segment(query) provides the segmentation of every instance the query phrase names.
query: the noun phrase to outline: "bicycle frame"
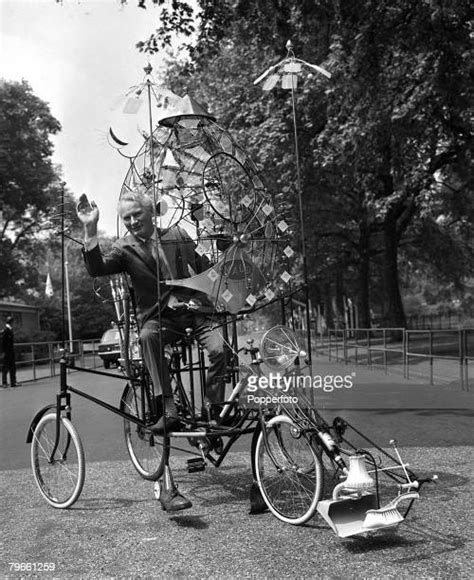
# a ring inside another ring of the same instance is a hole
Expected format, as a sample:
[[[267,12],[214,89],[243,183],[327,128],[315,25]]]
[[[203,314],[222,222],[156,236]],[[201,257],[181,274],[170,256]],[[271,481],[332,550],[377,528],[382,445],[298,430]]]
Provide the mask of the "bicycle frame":
[[[198,346],[198,361],[194,360],[192,336],[188,335],[181,344],[173,346],[170,356],[170,367],[171,378],[180,409],[180,414],[184,424],[183,430],[167,434],[172,440],[188,439],[192,447],[198,447],[199,453],[173,445],[169,448],[200,457],[202,461],[189,463],[188,468],[194,472],[205,468],[205,461],[209,460],[215,467],[219,467],[237,439],[242,435],[253,433],[258,414],[253,408],[242,412],[231,426],[222,426],[211,420],[196,415],[196,394],[194,372],[198,371],[201,390],[200,397],[202,402],[204,395],[205,373],[204,357],[202,348]],[[232,392],[223,404],[223,408],[220,414],[220,419],[224,420],[232,409],[236,410],[238,399],[242,386],[237,377],[239,371],[235,363],[238,349],[236,341],[235,318],[231,323],[233,337],[229,338],[227,325],[223,326],[225,344],[233,345],[227,351],[228,366],[226,379],[232,386]],[[214,457],[210,451],[216,451],[214,441],[223,437],[228,437],[227,443],[218,449],[218,458]],[[188,376],[189,390],[189,396],[182,379],[184,374]]]
[[[71,395],[75,394],[99,405],[137,427],[133,434],[125,428],[128,451],[136,469],[147,479],[155,481],[164,474],[164,481],[173,481],[168,463],[169,454],[176,449],[192,456],[187,463],[189,473],[204,470],[208,461],[218,468],[241,435],[252,434],[252,469],[264,501],[272,512],[280,518],[279,512],[271,506],[272,498],[265,494],[257,451],[267,457],[277,477],[291,476],[312,482],[309,472],[313,469],[311,464],[301,467],[291,440],[285,441],[278,430],[284,426],[295,439],[302,438],[302,445],[313,451],[315,460],[323,465],[322,458],[327,457],[335,486],[331,499],[320,500],[320,482],[315,484],[311,503],[301,517],[280,517],[286,522],[298,524],[308,520],[316,509],[338,535],[344,537],[394,526],[404,520],[418,496],[417,492],[425,482],[433,479],[419,479],[402,460],[395,446],[395,453],[389,453],[340,417],[336,417],[330,426],[304,395],[301,402],[268,407],[262,405],[243,407],[239,399],[247,385],[243,369],[251,376],[263,377],[262,363],[266,362],[270,369],[278,367],[281,358],[289,373],[299,375],[305,370],[299,367],[299,357],[303,355],[292,330],[278,325],[265,333],[268,338],[266,347],[261,346],[265,361],[251,339],[245,347],[239,348],[237,333],[237,316],[223,319],[222,328],[227,366],[225,381],[233,387],[230,395],[224,402],[217,421],[196,414],[196,405],[204,401],[207,368],[203,349],[198,345],[196,354],[194,338],[191,329],[167,350],[168,363],[174,395],[182,425],[179,431],[165,433],[159,440],[160,465],[153,470],[140,469],[140,445],[155,447],[155,436],[150,428],[160,416],[156,394],[141,358],[130,357],[131,334],[138,331],[130,328],[130,309],[121,289],[121,309],[117,307],[123,357],[123,374],[113,373],[77,367],[68,358],[64,349],[60,354],[60,388],[55,405],[49,405],[37,413],[30,427],[27,441],[31,442],[35,429],[46,413],[55,409],[55,433],[53,445],[48,452],[48,463],[66,462],[72,438],[68,431],[66,442],[58,453],[64,417],[70,421],[72,412]],[[68,368],[127,382],[119,408],[67,383],[67,379]],[[383,475],[391,480],[400,492],[395,499],[381,507],[380,479]],[[82,486],[83,474],[71,497],[55,507],[69,507],[77,498]],[[364,440],[371,450],[361,449],[352,443],[346,432],[352,432]],[[242,351],[250,357],[250,362],[239,367],[239,356]],[[398,503],[405,500],[409,503],[402,516],[397,509]],[[289,340],[287,345],[278,343],[279,332]],[[185,448],[179,443],[186,439],[190,447]],[[275,360],[271,367],[268,356]],[[321,478],[321,473],[316,470],[315,475]]]
[[[132,376],[79,367],[69,361],[66,350],[62,348],[59,362],[60,370],[60,386],[55,405],[49,405],[40,410],[33,419],[28,430],[27,443],[31,443],[34,431],[42,416],[51,410],[56,409],[56,440],[49,459],[53,461],[57,450],[60,437],[61,417],[66,416],[70,421],[72,416],[71,394],[78,395],[139,426],[145,429],[156,423],[159,417],[155,393],[151,384],[146,379],[146,370],[140,360],[133,368],[130,364],[128,370],[134,370]],[[186,400],[186,408],[191,419],[187,424],[197,429],[170,434],[172,437],[202,438],[204,434],[202,429],[206,428],[205,436],[212,439],[226,435],[229,439],[218,459],[207,457],[216,467],[220,465],[236,440],[243,434],[253,433],[254,428],[249,427],[255,420],[255,413],[250,411],[244,413],[232,429],[219,427],[202,420],[198,421],[195,414],[196,392],[195,371],[199,373],[199,387],[203,398],[206,370],[202,348],[198,347],[198,361],[193,359],[193,336],[187,336],[181,348],[173,347],[170,363],[170,372],[177,381],[181,396],[186,396],[182,378],[183,373],[188,375],[190,389],[190,398]],[[124,381],[130,384],[140,384],[141,413],[137,416],[130,413],[82,390],[68,384],[67,377],[68,369]],[[232,351],[227,353],[229,381],[233,387],[235,400],[237,394],[235,390],[237,371],[234,366],[236,354]],[[233,320],[234,331],[230,340],[227,325],[223,326],[226,343],[236,345],[235,322]],[[146,409],[152,412],[146,415]]]

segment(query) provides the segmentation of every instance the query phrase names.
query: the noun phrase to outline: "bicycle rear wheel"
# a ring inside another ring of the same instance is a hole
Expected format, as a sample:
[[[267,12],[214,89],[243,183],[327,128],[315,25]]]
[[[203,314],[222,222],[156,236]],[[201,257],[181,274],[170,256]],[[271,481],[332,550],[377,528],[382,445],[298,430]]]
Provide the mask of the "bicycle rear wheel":
[[[259,434],[252,459],[258,484],[265,502],[272,513],[281,520],[287,523],[298,525],[307,522],[314,514],[323,489],[323,471],[321,462],[305,434],[299,430],[287,416],[277,416],[269,421],[264,432]]]
[[[76,429],[67,418],[61,416],[59,424],[59,442],[53,458],[50,457],[56,442],[57,413],[53,412],[43,416],[37,425],[33,434],[31,446],[31,460],[34,477],[42,495],[50,505],[56,508],[68,508],[80,497],[85,478],[85,459],[82,444]]]
[[[165,454],[169,452],[169,438],[158,437],[152,433],[150,429],[124,418],[124,431],[127,450],[133,465],[140,475],[145,479],[155,481],[161,477],[164,468]],[[151,414],[148,401],[143,398],[143,392],[140,386],[127,385],[124,390],[121,401],[121,409],[134,417],[140,418],[144,422],[147,416]]]

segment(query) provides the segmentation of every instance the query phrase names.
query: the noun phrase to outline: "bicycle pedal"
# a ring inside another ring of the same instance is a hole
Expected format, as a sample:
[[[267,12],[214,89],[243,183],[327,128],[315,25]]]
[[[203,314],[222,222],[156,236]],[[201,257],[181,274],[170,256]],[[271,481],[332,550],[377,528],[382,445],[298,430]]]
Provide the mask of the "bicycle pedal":
[[[187,460],[187,465],[188,473],[192,473],[201,471],[205,471],[206,463],[203,458],[199,457],[198,457]]]

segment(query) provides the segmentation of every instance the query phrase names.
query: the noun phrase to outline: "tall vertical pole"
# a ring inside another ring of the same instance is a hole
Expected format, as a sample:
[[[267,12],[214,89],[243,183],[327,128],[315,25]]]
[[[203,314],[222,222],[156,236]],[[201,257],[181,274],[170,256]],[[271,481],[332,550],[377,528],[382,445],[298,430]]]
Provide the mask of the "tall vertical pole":
[[[296,112],[296,108],[295,89],[298,75],[302,66],[315,70],[330,79],[331,74],[323,68],[317,65],[308,63],[295,57],[291,40],[286,43],[287,56],[283,61],[272,66],[268,69],[254,81],[254,85],[266,80],[262,90],[269,91],[282,79],[282,87],[285,89],[291,88],[292,110],[294,134],[294,143],[297,180],[297,190],[299,210],[299,215],[301,243],[301,250],[305,291],[306,311],[307,343],[307,361],[311,370],[312,349],[311,344],[311,302],[309,296],[309,281],[307,261],[302,194],[302,185],[299,154]],[[290,80],[290,85],[288,85],[288,80]]]
[[[65,247],[65,254],[64,269],[66,292],[66,298],[68,318],[69,343],[69,350],[71,354],[73,351],[73,343],[72,324],[71,307],[70,298],[69,275],[68,270],[68,266],[67,247]]]
[[[306,313],[307,343],[307,360],[310,367],[312,362],[311,327],[309,289],[308,272],[306,250],[303,207],[302,196],[302,183],[299,156],[298,136],[297,131],[296,109],[294,83],[292,76],[291,89],[292,111],[293,119],[295,156],[297,179],[297,188],[299,211],[300,230],[302,259],[303,263],[303,275],[305,291]]]
[[[153,211],[153,219],[156,229],[159,238],[160,233],[157,224],[157,196],[156,185],[155,164],[154,150],[153,131],[152,100],[151,95],[151,83],[150,76],[152,68],[149,63],[144,69],[147,76],[146,84],[147,84],[148,109],[149,117],[149,134],[150,132],[149,142],[150,152],[149,150],[150,159],[152,183]],[[161,359],[164,362],[164,347],[162,339],[161,324],[161,272],[159,260],[158,241],[155,242],[157,266],[157,292],[158,314],[157,320],[160,330],[158,334],[159,340],[159,348]],[[164,398],[163,387],[163,370],[161,365],[160,370],[162,384],[160,386]]]
[[[63,181],[61,188],[61,263],[62,267],[61,270],[62,282],[61,286],[62,294],[62,318],[61,341],[61,346],[63,350],[65,347],[65,280],[65,235],[64,237],[65,229],[65,222],[64,189],[65,185]]]
[[[152,68],[149,63],[144,69],[147,76],[147,86],[149,117],[150,145],[150,157],[152,181],[153,211],[153,216],[157,234],[157,239],[155,239],[156,262],[157,270],[157,291],[158,313],[157,319],[159,328],[158,339],[161,364],[160,367],[160,374],[161,388],[163,399],[163,407],[164,417],[166,417],[165,410],[166,409],[165,396],[170,394],[169,390],[165,395],[164,388],[164,366],[166,360],[164,356],[164,347],[162,331],[161,314],[161,272],[159,255],[159,248],[161,247],[160,232],[160,228],[158,228],[157,203],[157,177],[155,173],[153,130],[152,105],[151,94],[151,85],[150,76]],[[169,464],[169,454],[164,447],[164,469],[162,481],[160,482],[161,488],[160,501],[167,494],[175,494],[177,487],[174,482]],[[166,438],[167,429],[166,418],[164,424],[164,437]]]

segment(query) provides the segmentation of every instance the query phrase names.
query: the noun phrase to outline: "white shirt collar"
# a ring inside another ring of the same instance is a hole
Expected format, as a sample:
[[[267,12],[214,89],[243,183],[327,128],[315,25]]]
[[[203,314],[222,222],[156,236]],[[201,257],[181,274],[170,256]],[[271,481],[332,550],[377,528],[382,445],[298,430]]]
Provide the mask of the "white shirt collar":
[[[138,241],[144,244],[145,244],[150,240],[154,241],[155,240],[157,239],[156,230],[154,227],[152,234],[146,239],[136,236],[135,237]]]

